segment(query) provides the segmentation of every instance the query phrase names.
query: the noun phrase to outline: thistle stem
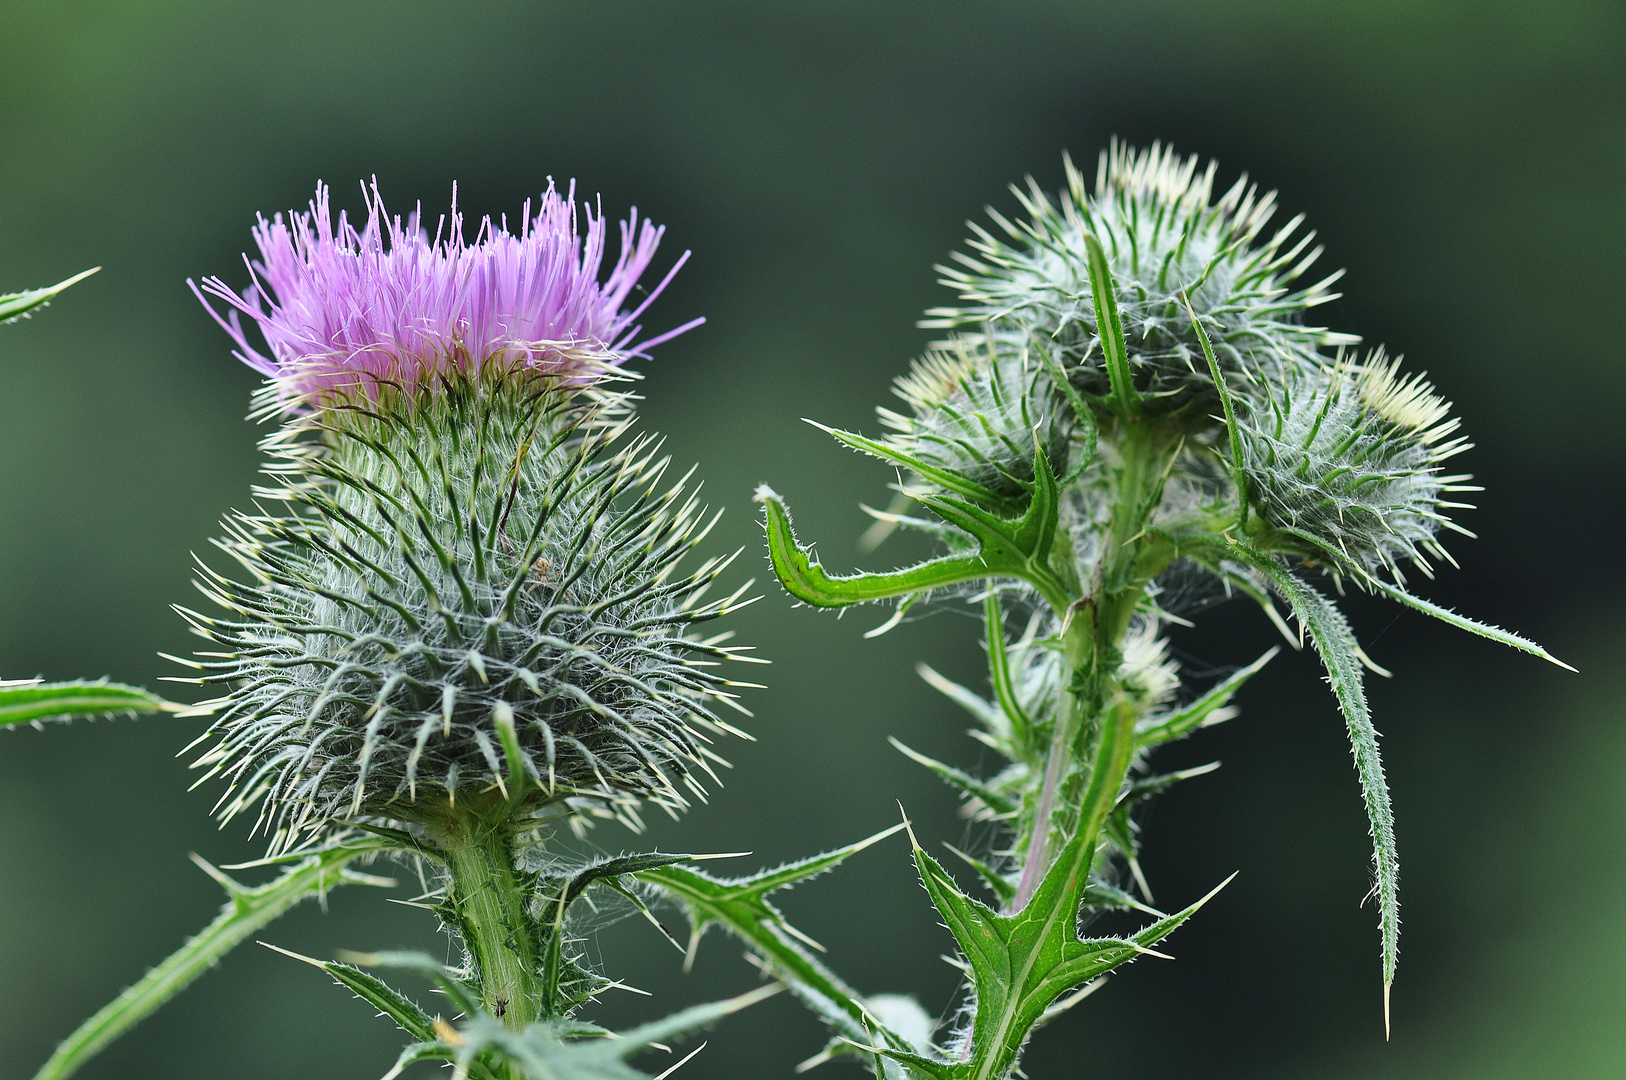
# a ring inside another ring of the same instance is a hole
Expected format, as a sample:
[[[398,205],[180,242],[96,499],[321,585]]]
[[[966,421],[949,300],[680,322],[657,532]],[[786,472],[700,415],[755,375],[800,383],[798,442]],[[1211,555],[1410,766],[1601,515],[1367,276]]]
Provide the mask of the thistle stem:
[[[520,1030],[539,1018],[543,1013],[542,942],[529,912],[529,891],[517,866],[513,833],[504,822],[493,822],[472,813],[454,820],[439,837],[450,875],[447,906],[472,960],[483,1007],[513,1030]]]
[[[1014,913],[1024,909],[1036,890],[1048,864],[1048,840],[1052,825],[1051,821],[1065,763],[1070,757],[1069,751],[1072,738],[1072,709],[1065,709],[1058,723],[1049,753],[1040,797],[1036,807],[1031,836],[1027,848],[1024,867],[1009,908]]]

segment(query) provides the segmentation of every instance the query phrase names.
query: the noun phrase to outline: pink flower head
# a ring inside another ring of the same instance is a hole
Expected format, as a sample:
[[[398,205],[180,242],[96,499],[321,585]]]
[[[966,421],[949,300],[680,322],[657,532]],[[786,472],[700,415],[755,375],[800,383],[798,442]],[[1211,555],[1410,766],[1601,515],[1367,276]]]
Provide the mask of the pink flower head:
[[[472,244],[464,240],[454,187],[451,217],[442,219],[433,239],[419,226],[419,215],[388,217],[375,181],[367,195],[367,223],[358,231],[341,211],[335,226],[326,185],[319,185],[308,212],[259,218],[253,233],[262,259],[248,262],[252,284],[239,296],[216,276],[189,286],[238,345],[233,355],[272,380],[285,407],[326,401],[338,396],[374,397],[381,382],[413,390],[438,374],[527,367],[545,374],[565,375],[617,364],[704,322],[700,318],[643,341],[636,321],[689,257],[687,250],[643,301],[628,309],[632,292],[654,255],[665,228],[638,219],[635,208],[620,225],[620,253],[606,280],[599,282],[606,232],[604,214],[584,205],[585,236],[579,232],[573,184],[561,198],[550,180],[534,219],[527,200],[518,234],[485,217]],[[249,344],[240,315],[257,322],[267,348],[263,353]],[[230,305],[225,318],[212,306],[205,293]]]

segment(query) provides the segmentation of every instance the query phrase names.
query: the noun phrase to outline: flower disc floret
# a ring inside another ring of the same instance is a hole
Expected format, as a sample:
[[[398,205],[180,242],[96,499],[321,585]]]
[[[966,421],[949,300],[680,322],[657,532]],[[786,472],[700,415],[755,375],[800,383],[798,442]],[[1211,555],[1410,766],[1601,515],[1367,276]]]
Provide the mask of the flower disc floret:
[[[375,181],[366,196],[366,221],[358,230],[342,212],[334,220],[327,186],[319,185],[308,211],[259,219],[253,233],[261,258],[247,262],[252,282],[240,295],[216,277],[189,285],[237,344],[235,355],[273,382],[280,405],[311,406],[342,399],[375,398],[384,385],[412,390],[445,373],[524,367],[547,375],[578,374],[621,362],[703,322],[700,318],[660,335],[641,339],[638,319],[688,258],[686,251],[661,281],[635,304],[634,290],[653,259],[664,230],[632,212],[620,225],[620,253],[602,282],[607,230],[603,214],[574,201],[574,184],[561,196],[550,181],[535,210],[526,202],[517,232],[484,217],[472,242],[465,239],[456,201],[431,238],[416,212],[405,218],[388,216]],[[262,352],[249,342],[242,316],[258,325],[266,346]],[[208,298],[227,304],[224,318]]]

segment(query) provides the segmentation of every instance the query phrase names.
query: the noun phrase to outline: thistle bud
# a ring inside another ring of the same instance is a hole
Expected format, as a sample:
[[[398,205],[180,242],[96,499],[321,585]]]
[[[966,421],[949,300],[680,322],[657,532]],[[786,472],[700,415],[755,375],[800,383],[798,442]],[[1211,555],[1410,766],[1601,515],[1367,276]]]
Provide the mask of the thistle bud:
[[[1001,496],[1019,498],[1033,482],[1036,446],[1048,455],[1054,474],[1066,474],[1069,427],[1046,374],[1026,349],[1009,356],[1001,355],[992,341],[959,337],[914,362],[908,374],[896,379],[894,393],[911,407],[908,415],[883,407],[876,410],[883,424],[893,430],[887,441],[899,450],[934,467],[958,474]]]
[[[589,213],[585,246],[572,209],[550,191],[517,236],[484,221],[477,244],[463,245],[455,216],[448,236],[430,243],[412,224],[387,223],[375,191],[365,229],[329,225],[325,193],[290,225],[260,222],[256,283],[226,322],[245,360],[270,376],[270,405],[286,419],[265,444],[278,485],[258,493],[281,501],[287,512],[232,515],[219,545],[250,573],[245,582],[203,568],[199,587],[232,614],[225,619],[184,612],[196,631],[220,647],[197,662],[206,683],[226,684],[200,765],[229,783],[220,807],[226,819],[255,805],[279,848],[336,817],[427,823],[489,804],[507,815],[561,802],[566,812],[615,814],[635,823],[637,800],[680,809],[716,760],[707,742],[731,729],[713,710],[733,699],[730,682],[711,669],[737,652],[694,636],[693,627],[733,609],[738,598],[701,598],[731,559],[713,558],[688,571],[679,568],[711,523],[649,436],[632,436],[627,402],[608,379],[618,363],[645,348],[624,305],[660,234],[623,223],[623,252],[606,282],[598,282],[604,220]],[[250,349],[236,315],[245,312],[261,324],[271,355]],[[215,280],[205,290],[233,297]]]
[[[1448,417],[1450,408],[1421,376],[1399,377],[1399,358],[1390,361],[1379,348],[1362,364],[1339,363],[1328,369],[1298,369],[1258,399],[1245,402],[1238,420],[1241,450],[1250,496],[1261,522],[1253,527],[1258,544],[1314,561],[1329,560],[1337,568],[1365,577],[1385,572],[1403,582],[1396,560],[1405,558],[1430,574],[1429,555],[1451,561],[1436,537],[1442,527],[1472,536],[1449,519],[1443,511],[1468,505],[1444,500],[1444,494],[1478,489],[1462,485],[1469,475],[1442,475],[1441,463],[1470,447],[1456,432],[1460,421]]]
[[[944,284],[958,291],[965,306],[931,309],[922,327],[952,329],[986,322],[1002,349],[1013,352],[1035,341],[1052,350],[1076,390],[1102,398],[1110,391],[1089,271],[1087,237],[1095,237],[1107,255],[1134,385],[1150,409],[1173,412],[1198,402],[1184,414],[1193,425],[1209,425],[1215,391],[1183,294],[1208,328],[1222,370],[1245,384],[1257,379],[1279,380],[1282,372],[1305,363],[1317,364],[1320,346],[1352,343],[1357,339],[1303,323],[1304,312],[1337,296],[1327,290],[1340,273],[1290,292],[1320,254],[1312,232],[1295,237],[1303,216],[1268,234],[1264,231],[1276,208],[1274,192],[1263,194],[1244,177],[1215,199],[1215,162],[1199,173],[1197,156],[1182,159],[1159,143],[1142,152],[1116,142],[1101,154],[1093,195],[1070,160],[1065,161],[1067,186],[1054,202],[1030,177],[1026,189],[1012,187],[1029,218],[1019,224],[989,210],[1004,238],[975,225],[969,253],[955,253],[955,267],[940,267]]]

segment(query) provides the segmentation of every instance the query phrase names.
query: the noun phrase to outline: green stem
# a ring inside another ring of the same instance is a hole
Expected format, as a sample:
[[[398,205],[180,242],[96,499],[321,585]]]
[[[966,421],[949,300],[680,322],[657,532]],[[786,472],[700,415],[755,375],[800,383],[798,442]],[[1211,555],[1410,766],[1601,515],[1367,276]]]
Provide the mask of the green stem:
[[[1066,887],[1049,897],[1053,902],[1035,931],[1037,941],[1050,940],[1058,921],[1076,919],[1099,843],[1101,826],[1115,802],[1133,755],[1134,710],[1128,701],[1118,700],[1106,712],[1092,768],[1089,787],[1082,802],[1082,816],[1078,825],[1080,841],[1072,851],[1070,864],[1055,868],[1066,875]],[[975,1062],[975,1080],[990,1080],[1007,1075],[1029,1028],[1017,1031],[1018,1017],[1033,968],[1042,961],[1043,950],[1030,950],[1021,969],[1013,974],[1009,985],[1022,991],[1009,994],[1007,1004]],[[1070,857],[1064,848],[1062,858]]]
[[[1036,806],[1022,873],[1009,907],[1012,914],[1022,911],[1031,899],[1048,865],[1049,857],[1049,843],[1056,798],[1066,764],[1070,763],[1073,734],[1072,720],[1075,709],[1069,707],[1061,710],[1049,754],[1040,796]]]
[[[1098,667],[1093,647],[1096,634],[1094,607],[1088,604],[1078,604],[1065,636],[1066,657],[1075,679],[1058,714],[1038,801],[1035,806],[1022,873],[1010,905],[1011,913],[1020,912],[1029,902],[1050,865],[1051,853],[1071,840],[1070,807],[1057,805],[1063,786],[1072,775],[1080,735],[1096,720]]]
[[[542,970],[542,936],[529,912],[530,892],[516,863],[515,837],[505,821],[493,822],[473,812],[453,820],[438,837],[450,877],[447,906],[473,961],[483,1007],[515,1032],[540,1018],[545,1008]]]
[[[1075,766],[1095,752],[1103,705],[1108,699],[1120,656],[1120,645],[1149,580],[1166,569],[1176,551],[1165,543],[1149,543],[1145,534],[1152,514],[1161,500],[1164,482],[1179,444],[1157,425],[1148,422],[1120,420],[1122,461],[1117,472],[1115,506],[1108,532],[1098,593],[1071,606],[1065,646],[1068,663],[1074,674],[1066,703],[1059,713],[1029,834],[1023,869],[1009,910],[1019,912],[1027,905],[1049,867],[1052,854],[1070,842],[1080,825],[1076,803],[1077,784],[1096,781],[1093,772],[1075,777]]]

